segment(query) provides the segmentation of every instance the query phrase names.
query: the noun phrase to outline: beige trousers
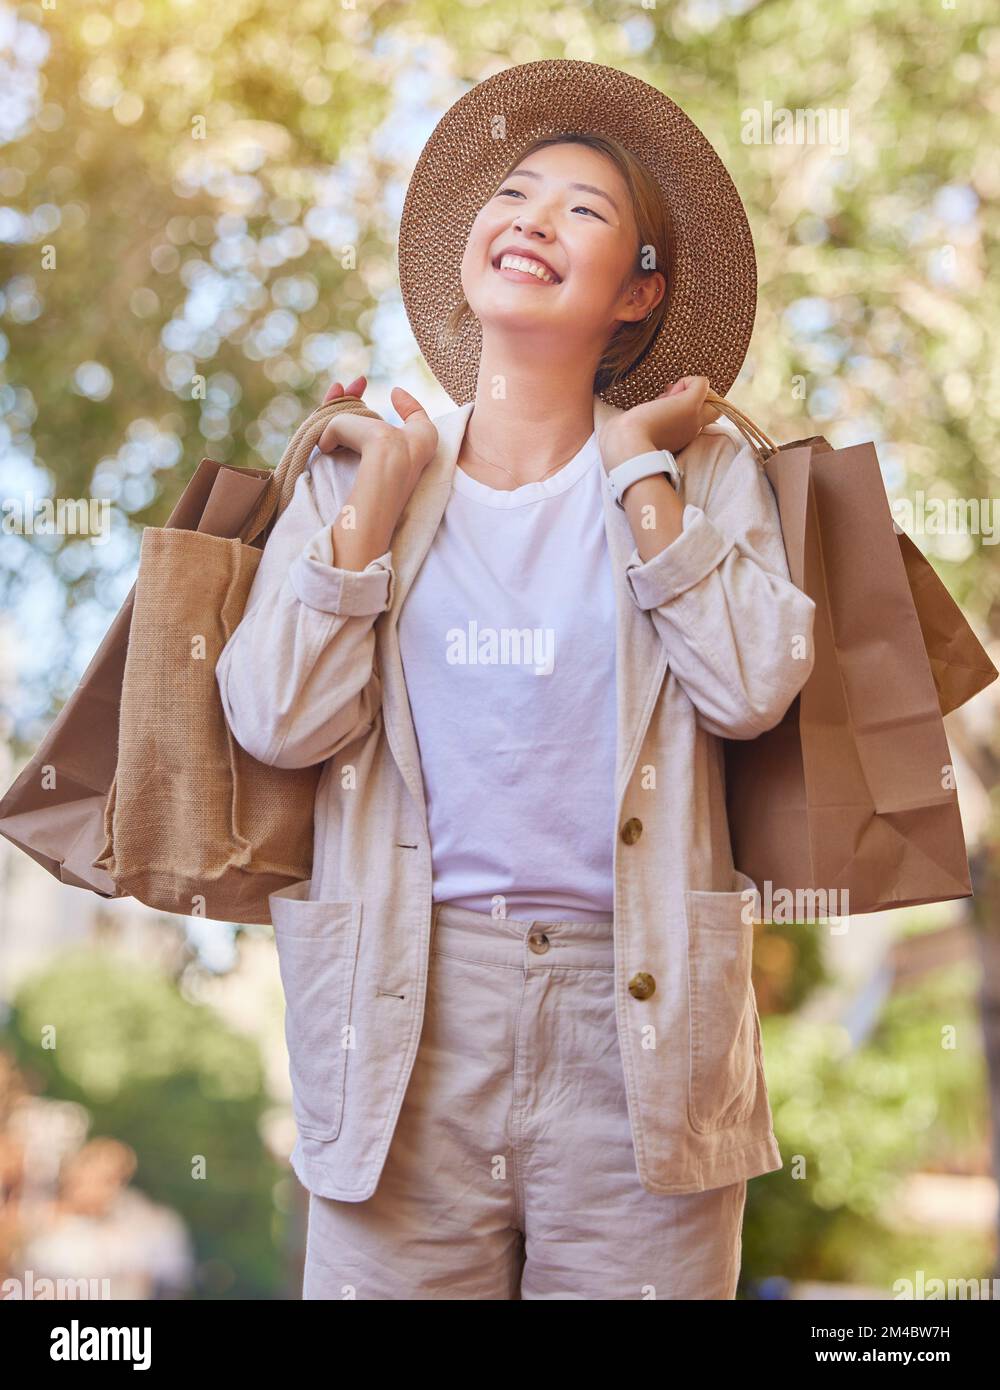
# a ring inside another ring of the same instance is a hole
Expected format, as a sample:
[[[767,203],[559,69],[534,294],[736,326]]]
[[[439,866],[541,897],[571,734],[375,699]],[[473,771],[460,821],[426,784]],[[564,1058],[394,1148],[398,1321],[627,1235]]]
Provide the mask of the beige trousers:
[[[734,1299],[739,1274],[746,1181],[693,1194],[660,1195],[644,1190],[637,1175],[615,1016],[612,923],[508,921],[438,903],[433,910],[430,969],[423,1031],[414,1067],[378,1187],[372,1197],[358,1204],[310,1194],[303,1295],[304,1299],[453,1300],[579,1299]]]

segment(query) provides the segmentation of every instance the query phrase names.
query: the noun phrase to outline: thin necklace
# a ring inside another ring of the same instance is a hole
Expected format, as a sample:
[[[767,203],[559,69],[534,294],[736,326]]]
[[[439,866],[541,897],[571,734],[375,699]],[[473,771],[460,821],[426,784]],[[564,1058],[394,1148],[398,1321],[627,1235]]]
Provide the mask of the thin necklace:
[[[466,437],[465,442],[471,452],[482,462],[494,467],[499,468],[506,473],[516,482],[518,481],[515,475],[506,467],[485,458],[471,445],[471,441]],[[555,465],[544,473],[538,479],[528,480],[528,483],[523,483],[518,485],[525,485],[542,480],[555,470],[564,466],[579,454],[583,446],[579,447],[569,458]]]

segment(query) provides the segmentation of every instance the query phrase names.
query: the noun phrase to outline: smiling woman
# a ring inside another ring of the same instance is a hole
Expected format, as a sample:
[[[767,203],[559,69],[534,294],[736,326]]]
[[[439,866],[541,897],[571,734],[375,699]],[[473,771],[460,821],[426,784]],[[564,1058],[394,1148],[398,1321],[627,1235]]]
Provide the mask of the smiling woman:
[[[464,243],[459,271],[462,298],[451,321],[454,352],[460,356],[470,347],[462,313],[470,313],[481,331],[475,406],[460,444],[457,468],[483,485],[510,492],[545,481],[576,459],[597,429],[593,398],[633,370],[661,326],[667,300],[664,266],[669,251],[669,214],[652,176],[637,157],[612,137],[574,131],[536,139],[506,168],[476,212]],[[679,448],[713,418],[694,391],[684,401],[674,400],[654,422],[630,414],[601,424],[599,444],[605,469],[660,448]],[[668,500],[661,513],[665,525],[661,545],[679,532],[679,509]],[[662,434],[671,416],[684,417],[685,429],[676,439]]]
[[[733,866],[719,738],[750,738],[779,722],[809,674],[813,603],[790,582],[774,497],[757,464],[704,406],[708,380],[723,395],[738,371],[754,314],[755,268],[740,199],[704,137],[667,97],[627,73],[562,59],[504,70],[465,95],[441,121],[414,170],[400,225],[400,285],[411,325],[435,376],[459,405],[432,421],[414,396],[392,392],[403,424],[339,412],[266,545],[244,616],[217,669],[234,736],[289,766],[330,762],[316,795],[314,877],[270,899],[286,988],[286,1029],[299,1135],[291,1164],[310,1192],[304,1298],[606,1299],[735,1297],[747,1178],[781,1167],[768,1105],[750,974],[752,927],[742,914],[749,883]],[[505,112],[504,148],[492,139],[494,113]]]
[[[639,317],[619,322],[610,335],[595,372],[593,390],[598,394],[614,384],[639,361],[656,338],[669,301],[669,270],[673,243],[669,212],[654,178],[644,164],[614,138],[594,133],[580,132],[540,138],[518,154],[500,180],[495,195],[482,211],[519,202],[529,209],[553,195],[566,210],[567,218],[593,219],[617,230],[628,251],[626,269],[614,288],[624,293],[635,279],[646,286],[649,297]],[[570,179],[550,191],[545,161],[538,158],[540,152],[555,147],[592,151],[603,159],[586,161],[598,170],[593,183]],[[464,293],[445,323],[445,336],[456,342],[466,321],[473,311]],[[529,276],[505,272],[507,279],[528,282]],[[557,274],[559,268],[542,259],[541,263]],[[517,249],[523,254],[527,249],[523,243]],[[530,252],[539,261],[538,251]]]

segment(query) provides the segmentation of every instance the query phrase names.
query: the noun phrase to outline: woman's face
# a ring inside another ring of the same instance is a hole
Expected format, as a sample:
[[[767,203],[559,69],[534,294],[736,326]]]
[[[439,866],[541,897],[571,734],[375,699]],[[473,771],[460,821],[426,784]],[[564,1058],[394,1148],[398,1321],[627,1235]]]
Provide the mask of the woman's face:
[[[591,353],[602,352],[619,318],[641,319],[658,299],[665,283],[660,275],[634,281],[639,297],[632,298],[633,284],[621,285],[637,261],[638,236],[625,183],[614,163],[598,151],[576,144],[559,144],[530,153],[502,183],[476,216],[463,256],[461,278],[465,296],[487,334],[490,327],[537,331],[563,342],[570,331],[574,341]],[[501,268],[501,254],[509,248],[548,267],[548,275],[525,269]]]

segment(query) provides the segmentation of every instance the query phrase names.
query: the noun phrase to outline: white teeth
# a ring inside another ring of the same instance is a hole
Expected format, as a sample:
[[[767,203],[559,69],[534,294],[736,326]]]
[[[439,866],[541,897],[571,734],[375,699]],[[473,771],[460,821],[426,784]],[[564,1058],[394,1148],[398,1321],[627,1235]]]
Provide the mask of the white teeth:
[[[501,257],[500,269],[509,268],[533,274],[538,278],[549,283],[557,283],[557,278],[538,262],[514,255],[506,254]]]

